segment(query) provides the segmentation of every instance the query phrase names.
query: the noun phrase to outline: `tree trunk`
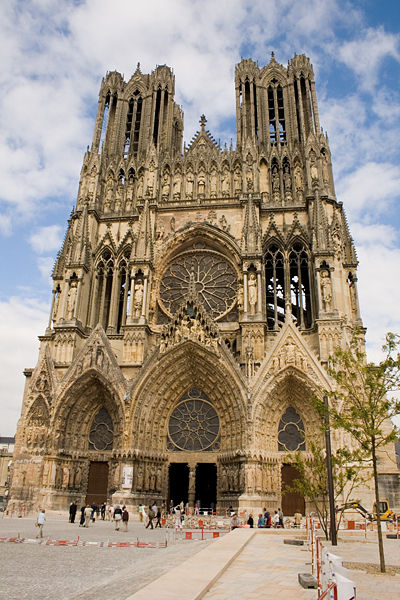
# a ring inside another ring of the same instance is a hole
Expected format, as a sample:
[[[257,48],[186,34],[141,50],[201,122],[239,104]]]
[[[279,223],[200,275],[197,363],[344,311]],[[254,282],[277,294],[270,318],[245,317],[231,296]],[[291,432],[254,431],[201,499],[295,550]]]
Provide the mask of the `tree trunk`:
[[[380,569],[382,573],[386,572],[383,542],[380,515],[380,504],[378,483],[377,460],[376,453],[375,442],[373,439],[372,444],[372,458],[374,479],[375,493],[376,512],[377,518],[378,542],[380,563]]]

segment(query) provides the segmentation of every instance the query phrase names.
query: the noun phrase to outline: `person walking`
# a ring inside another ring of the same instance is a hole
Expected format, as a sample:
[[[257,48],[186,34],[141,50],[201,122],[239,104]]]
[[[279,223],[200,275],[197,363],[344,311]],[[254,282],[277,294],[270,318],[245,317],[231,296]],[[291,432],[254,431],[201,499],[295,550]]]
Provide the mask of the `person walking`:
[[[75,502],[73,502],[70,504],[69,511],[69,522],[73,524],[75,522],[75,518],[77,510],[77,506]]]
[[[248,524],[250,528],[254,528],[254,520],[252,514],[250,514],[248,519],[247,522],[247,526]]]
[[[155,518],[155,513],[151,506],[149,506],[148,516],[148,520],[149,519],[147,524],[146,527],[147,528],[150,526],[151,529],[154,529],[153,522],[154,516]]]
[[[181,509],[180,505],[176,505],[174,509],[175,519],[175,527],[176,531],[179,527],[182,531],[183,528],[181,516],[182,516]]]
[[[122,511],[122,517],[123,531],[126,532],[128,531],[129,511],[126,509],[126,506],[123,506]]]
[[[278,528],[279,526],[279,516],[278,511],[275,510],[275,512],[273,518],[273,524],[274,528]]]
[[[156,517],[157,519],[155,527],[156,529],[158,525],[161,529],[162,528],[161,519],[161,511],[159,507],[155,507],[157,508],[156,513]]]
[[[82,505],[81,510],[80,508],[81,514],[79,526],[84,526],[85,520],[85,505]]]
[[[122,519],[122,511],[119,505],[117,505],[114,511],[115,530],[118,531],[120,522]]]
[[[103,501],[103,504],[101,506],[101,518],[104,522],[105,519],[106,509],[106,505]]]
[[[85,519],[84,523],[84,527],[89,527],[89,523],[92,515],[92,509],[89,504],[87,504],[84,510],[84,515]]]
[[[43,538],[43,528],[46,521],[45,514],[45,509],[41,509],[38,515],[37,520],[38,533],[35,538]]]
[[[278,508],[279,522],[279,526],[282,528],[284,528],[284,524],[283,519],[284,517],[283,512],[281,508]]]

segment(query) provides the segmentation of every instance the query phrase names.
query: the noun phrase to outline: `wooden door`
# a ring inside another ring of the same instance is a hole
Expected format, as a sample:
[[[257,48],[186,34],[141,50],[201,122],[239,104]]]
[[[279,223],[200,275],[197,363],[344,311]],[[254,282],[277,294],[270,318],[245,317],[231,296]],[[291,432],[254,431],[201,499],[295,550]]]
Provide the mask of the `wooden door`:
[[[291,486],[294,480],[299,477],[298,470],[293,466],[288,464],[284,464],[281,471],[282,479],[282,510],[285,516],[293,516],[296,512],[300,512],[303,516],[305,513],[305,500],[298,492],[286,492],[285,490],[287,486]]]
[[[97,462],[91,461],[89,468],[88,485],[86,499],[86,503],[90,505],[94,504],[98,506],[107,501],[108,483],[108,472],[109,468],[107,462]]]

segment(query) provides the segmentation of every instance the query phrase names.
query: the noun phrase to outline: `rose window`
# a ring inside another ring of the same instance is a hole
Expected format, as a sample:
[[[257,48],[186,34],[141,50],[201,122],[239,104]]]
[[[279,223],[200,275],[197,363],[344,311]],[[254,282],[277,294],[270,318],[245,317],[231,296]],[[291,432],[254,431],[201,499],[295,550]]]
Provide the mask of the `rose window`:
[[[217,413],[204,394],[197,389],[193,388],[175,408],[170,417],[168,429],[168,434],[170,442],[179,450],[192,451],[201,451],[209,449],[217,440],[219,433],[219,419]]]
[[[182,254],[169,265],[162,278],[160,286],[160,294],[161,306],[170,317],[176,311],[188,293],[191,285],[196,291],[206,311],[215,319],[220,318],[229,312],[234,306],[237,295],[237,279],[234,267],[220,254],[211,250],[195,251],[191,250]]]

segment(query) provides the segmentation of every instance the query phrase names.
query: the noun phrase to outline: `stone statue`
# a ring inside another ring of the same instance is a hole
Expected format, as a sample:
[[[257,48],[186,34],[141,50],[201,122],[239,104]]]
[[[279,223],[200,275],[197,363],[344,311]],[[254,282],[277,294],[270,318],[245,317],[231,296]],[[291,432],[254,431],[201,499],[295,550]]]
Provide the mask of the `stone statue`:
[[[55,292],[55,299],[54,303],[53,312],[52,321],[55,322],[57,318],[57,316],[59,305],[61,295],[61,291],[58,287]]]
[[[143,301],[144,289],[142,280],[138,279],[135,283],[134,295],[133,300],[133,309],[134,317],[137,318],[141,316]]]
[[[323,309],[326,312],[330,312],[332,309],[332,286],[331,281],[330,274],[328,270],[322,270],[320,273],[320,278],[321,294]]]
[[[77,281],[75,280],[71,280],[67,298],[66,317],[67,321],[68,320],[73,318],[76,298],[77,292]]]
[[[170,190],[170,177],[168,171],[165,171],[163,177],[162,193],[162,197],[165,201],[169,198]]]
[[[186,177],[186,197],[190,199],[193,198],[194,177],[193,172],[189,170]]]
[[[241,285],[240,284],[238,290],[237,303],[238,309],[241,313],[243,311],[244,305],[244,297],[243,286]]]
[[[258,293],[257,290],[257,283],[256,274],[252,271],[249,276],[248,283],[248,299],[250,310],[250,314],[255,314],[256,310],[257,298]]]
[[[242,178],[241,171],[239,165],[237,165],[234,172],[234,193],[239,195],[242,191]]]
[[[68,488],[69,482],[69,470],[67,466],[63,466],[62,469],[62,488],[64,489]]]
[[[284,185],[285,192],[287,196],[291,196],[292,188],[292,179],[289,170],[289,168],[286,164],[284,168],[284,173],[283,177]]]
[[[329,170],[329,165],[327,153],[323,152],[322,173],[322,177],[325,184],[329,184],[330,179]]]
[[[179,172],[178,172],[174,175],[173,188],[173,198],[176,199],[180,199],[181,195],[181,176]]]
[[[280,191],[280,187],[279,174],[278,167],[274,164],[272,171],[272,189],[275,196],[279,196]]]
[[[154,197],[155,172],[155,167],[153,162],[151,162],[150,166],[147,180],[147,184],[146,195],[150,197]]]
[[[205,196],[205,175],[203,171],[202,170],[199,174],[198,179],[198,197],[200,198],[204,198]]]
[[[210,184],[210,197],[214,199],[217,195],[217,173],[215,168],[211,171]]]
[[[225,196],[229,196],[230,192],[230,180],[229,182],[230,174],[227,167],[228,166],[225,166],[222,175],[222,195]]]
[[[138,179],[137,190],[137,198],[143,198],[144,184],[144,176],[142,171],[139,175]]]

